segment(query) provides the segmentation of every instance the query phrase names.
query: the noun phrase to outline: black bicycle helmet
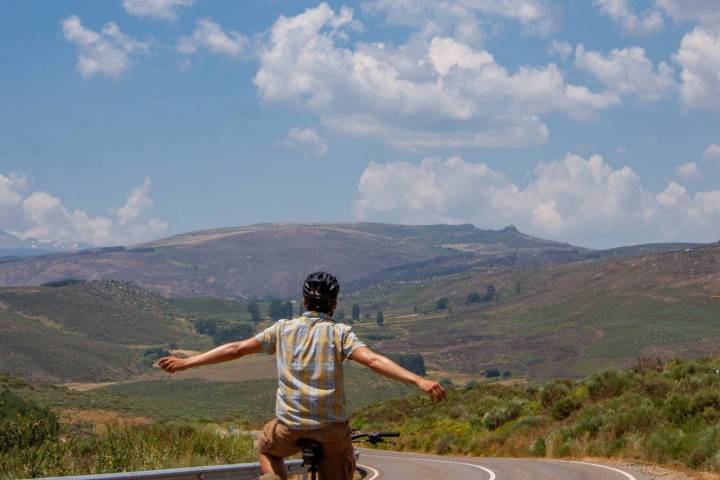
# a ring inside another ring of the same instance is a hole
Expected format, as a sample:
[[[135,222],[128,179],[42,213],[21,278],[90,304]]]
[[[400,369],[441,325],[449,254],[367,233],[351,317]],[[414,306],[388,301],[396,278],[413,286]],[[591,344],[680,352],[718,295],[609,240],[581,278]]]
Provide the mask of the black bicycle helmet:
[[[340,290],[340,286],[336,277],[331,274],[321,271],[310,274],[306,279],[303,285],[303,295],[307,309],[319,311],[323,313],[330,314],[330,309],[337,299]]]

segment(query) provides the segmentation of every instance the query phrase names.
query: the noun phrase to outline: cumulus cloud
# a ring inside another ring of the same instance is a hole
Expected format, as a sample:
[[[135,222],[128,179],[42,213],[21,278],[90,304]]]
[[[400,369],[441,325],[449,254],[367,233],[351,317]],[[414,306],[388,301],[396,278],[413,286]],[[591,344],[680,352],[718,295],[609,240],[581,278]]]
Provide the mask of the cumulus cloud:
[[[515,72],[510,72],[496,62],[490,53],[445,36],[434,36],[430,39],[412,36],[406,44],[398,46],[380,43],[358,43],[348,47],[348,37],[357,27],[351,9],[343,8],[337,13],[324,3],[294,17],[280,17],[272,27],[265,46],[259,51],[260,66],[253,82],[265,101],[294,105],[315,113],[327,128],[353,135],[381,140],[389,145],[407,150],[441,147],[485,146],[502,147],[541,144],[549,133],[542,119],[543,115],[559,112],[574,118],[591,119],[600,111],[620,102],[618,95],[613,92],[594,92],[584,86],[569,84],[555,64],[536,67],[521,67]]]
[[[674,60],[682,67],[681,78],[682,82],[680,89],[682,103],[687,107],[702,110],[720,112],[720,33],[716,34],[697,26],[695,29],[683,36],[679,50],[674,56]]]
[[[675,170],[675,175],[683,179],[687,180],[691,180],[700,177],[700,172],[696,162],[689,162],[678,166]]]
[[[527,34],[547,35],[555,29],[557,24],[555,12],[549,0],[369,0],[362,4],[364,10],[369,13],[384,14],[390,24],[415,26],[427,34],[451,34],[456,38],[469,43],[479,42],[483,36],[481,27],[486,19],[508,19],[520,23]]]
[[[593,51],[586,51],[583,45],[577,45],[575,59],[575,66],[591,73],[611,91],[621,95],[630,95],[637,96],[641,101],[648,102],[657,101],[676,89],[676,83],[673,77],[673,69],[667,64],[661,61],[656,68],[646,56],[645,51],[642,47],[633,47],[621,49],[614,49],[607,55]]]
[[[208,18],[198,19],[196,28],[191,36],[185,36],[181,37],[178,43],[178,51],[185,54],[195,54],[199,48],[206,48],[209,52],[236,56],[241,55],[244,51],[248,42],[247,38],[238,32],[234,31],[227,32],[218,24]]]
[[[311,128],[307,128],[291,127],[287,133],[283,143],[284,146],[289,147],[296,148],[304,152],[320,156],[325,155],[328,151],[327,142],[319,135],[315,129]]]
[[[716,144],[712,144],[707,147],[703,153],[704,158],[709,160],[714,159],[720,159],[720,145]]]
[[[629,0],[594,0],[594,4],[600,9],[601,13],[611,18],[621,29],[627,33],[635,35],[644,35],[658,32],[664,27],[664,21],[662,13],[656,8],[651,8],[639,14],[634,11],[631,6]]]
[[[559,57],[563,59],[567,58],[573,51],[572,46],[568,42],[553,40],[550,44],[547,50],[549,54]]]
[[[358,182],[358,196],[354,204],[355,218],[408,223],[470,222],[480,226],[498,228],[512,223],[528,233],[589,246],[602,247],[626,243],[673,240],[715,241],[720,237],[720,191],[708,191],[691,195],[680,183],[672,182],[662,192],[652,192],[644,187],[638,175],[629,167],[613,168],[596,154],[587,159],[571,153],[561,160],[538,165],[525,186],[516,184],[504,172],[493,169],[483,163],[468,162],[458,157],[442,158],[428,158],[417,164],[399,161],[383,164],[370,163]]]
[[[167,223],[157,219],[144,220],[144,213],[152,206],[152,202],[148,197],[150,181],[146,178],[142,186],[132,191],[123,206],[113,211],[111,217],[94,217],[79,209],[71,210],[64,206],[61,200],[42,190],[30,191],[30,183],[26,176],[12,173],[8,175],[0,175],[0,229],[24,239],[31,238],[55,242],[72,243],[84,243],[92,245],[107,245],[145,240],[156,236],[167,230]]]
[[[679,22],[686,22],[693,21],[709,28],[720,28],[720,4],[715,0],[656,0],[657,5],[666,15]]]
[[[177,12],[180,7],[189,7],[194,3],[193,0],[123,0],[122,5],[129,14],[140,17],[152,17],[167,20],[176,20],[178,15]]]
[[[130,55],[145,54],[150,50],[148,44],[140,42],[122,33],[117,25],[113,23],[106,23],[99,33],[85,27],[78,16],[71,15],[61,22],[65,39],[77,46],[79,51],[76,67],[82,76],[91,77],[97,74],[102,74],[114,78],[121,76],[130,66]]]

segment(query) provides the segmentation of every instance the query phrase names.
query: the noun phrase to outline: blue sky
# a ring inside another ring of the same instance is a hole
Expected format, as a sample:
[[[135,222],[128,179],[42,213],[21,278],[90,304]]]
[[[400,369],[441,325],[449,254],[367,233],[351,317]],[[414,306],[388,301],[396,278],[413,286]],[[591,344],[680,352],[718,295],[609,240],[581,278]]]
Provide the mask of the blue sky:
[[[138,242],[188,230],[276,221],[385,221],[405,223],[472,223],[486,229],[512,224],[531,234],[595,247],[670,240],[719,241],[720,235],[720,3],[711,0],[604,0],[573,2],[542,0],[373,0],[353,2],[174,0],[41,1],[13,0],[3,3],[0,31],[0,229],[22,237],[101,245]]]

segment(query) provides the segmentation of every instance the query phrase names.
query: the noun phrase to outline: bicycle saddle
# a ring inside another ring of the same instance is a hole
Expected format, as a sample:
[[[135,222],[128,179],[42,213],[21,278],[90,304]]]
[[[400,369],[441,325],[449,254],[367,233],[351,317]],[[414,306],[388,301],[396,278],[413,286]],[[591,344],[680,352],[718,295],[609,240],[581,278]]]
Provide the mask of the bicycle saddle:
[[[312,439],[306,438],[299,438],[296,443],[301,449],[302,453],[303,465],[309,467],[311,473],[318,471],[320,458],[322,453],[322,444]]]

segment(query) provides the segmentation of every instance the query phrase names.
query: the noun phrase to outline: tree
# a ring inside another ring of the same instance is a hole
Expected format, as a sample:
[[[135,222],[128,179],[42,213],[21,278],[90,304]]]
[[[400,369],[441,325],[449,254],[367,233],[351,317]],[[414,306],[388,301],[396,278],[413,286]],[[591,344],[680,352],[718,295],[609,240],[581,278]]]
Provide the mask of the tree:
[[[217,323],[214,319],[197,319],[194,323],[194,328],[197,333],[212,336],[216,333],[218,328]]]
[[[486,288],[486,292],[485,294],[484,301],[488,302],[496,299],[496,293],[495,286],[493,285],[488,285]]]
[[[358,321],[360,317],[360,306],[357,304],[353,304],[352,309],[351,315],[353,321]]]
[[[246,323],[237,323],[226,326],[219,327],[213,338],[214,343],[216,346],[233,341],[238,341],[250,337],[254,332],[254,331],[251,325]]]
[[[386,356],[404,368],[418,375],[422,376],[426,376],[426,369],[422,355],[415,353],[411,354],[387,354]]]
[[[485,371],[485,376],[488,378],[496,378],[501,376],[501,373],[499,369],[493,368]]]
[[[258,323],[261,321],[260,311],[259,307],[257,303],[253,301],[254,302],[251,302],[247,305],[247,309],[250,315],[253,322]]]
[[[378,326],[382,326],[384,323],[384,316],[382,311],[378,311],[376,315],[375,320]]]
[[[477,292],[473,292],[468,295],[466,300],[466,304],[479,303],[483,300],[482,299],[481,295]]]
[[[283,302],[282,300],[278,299],[272,299],[268,308],[269,314],[272,320],[276,321],[283,318],[291,318],[293,315],[293,310],[292,303],[288,301]]]
[[[449,306],[450,302],[448,297],[442,297],[436,301],[436,309],[439,310],[446,310]]]

